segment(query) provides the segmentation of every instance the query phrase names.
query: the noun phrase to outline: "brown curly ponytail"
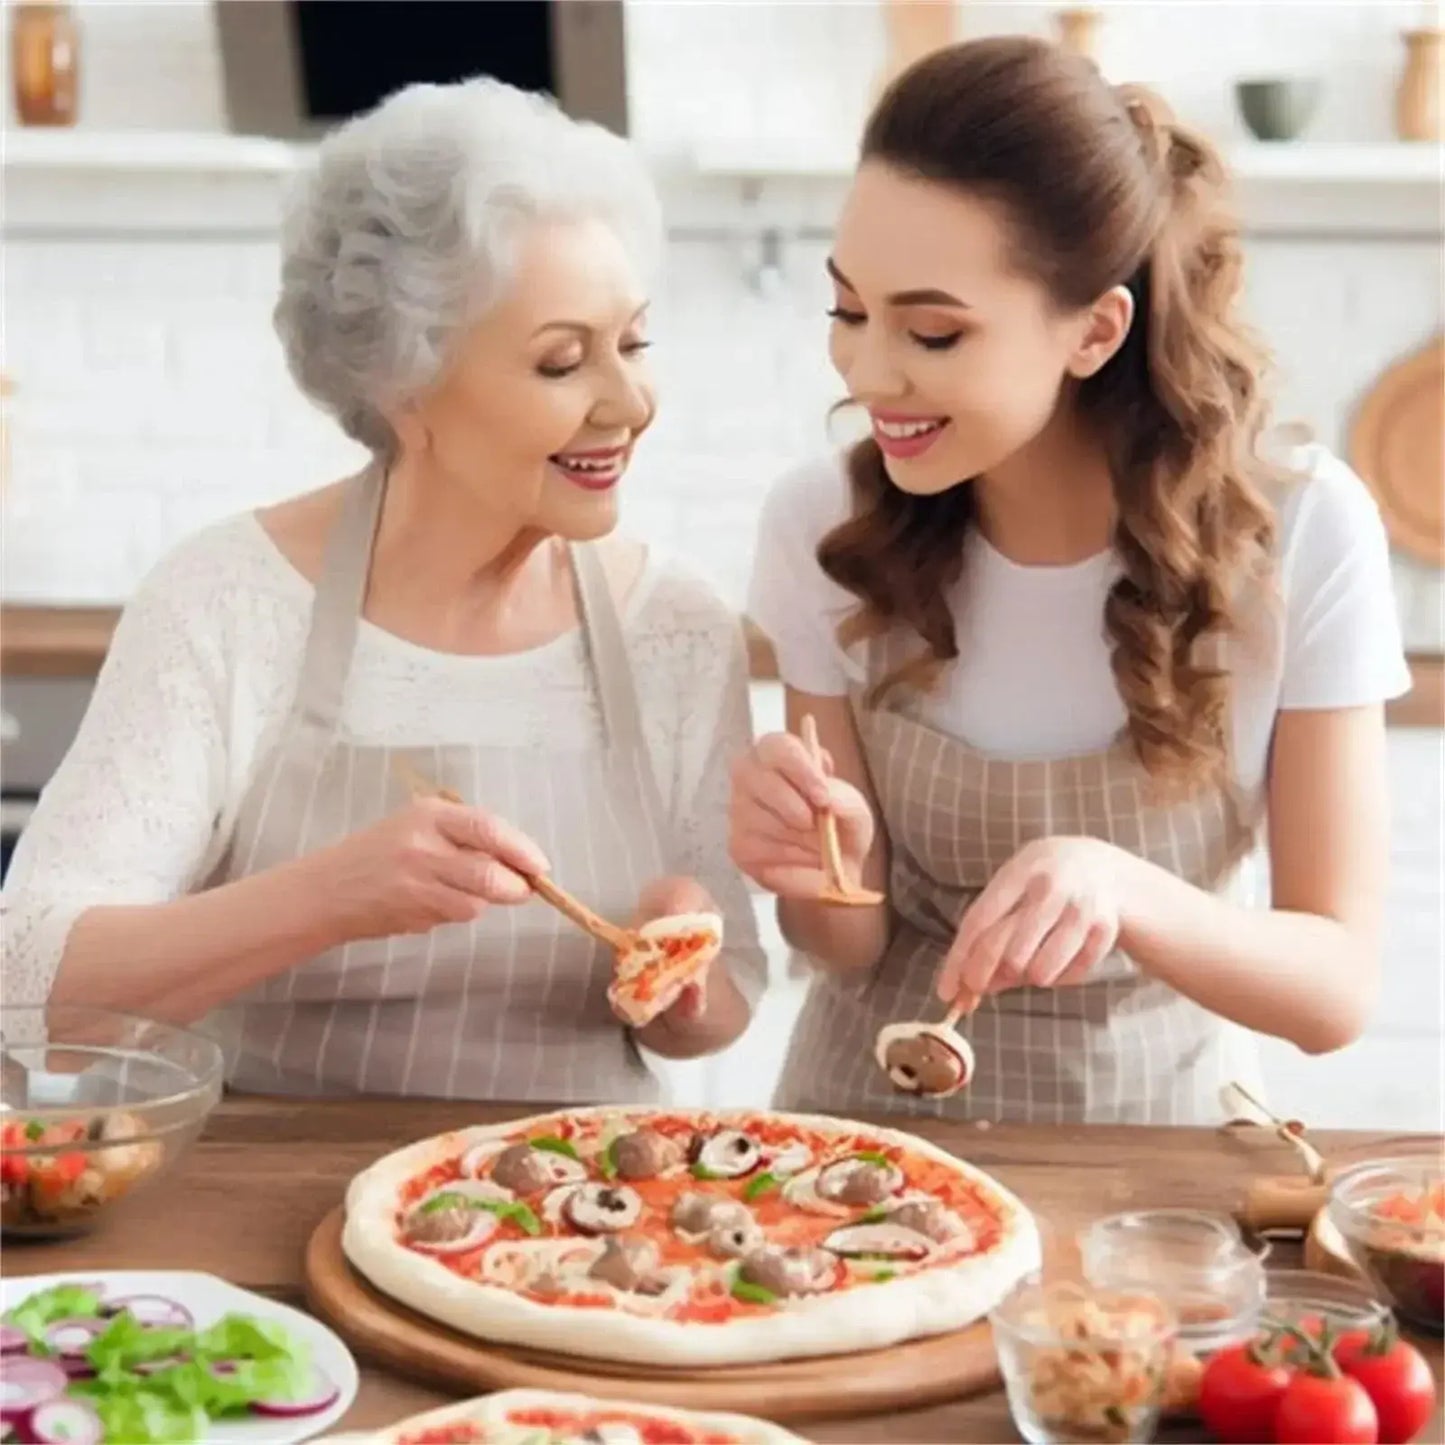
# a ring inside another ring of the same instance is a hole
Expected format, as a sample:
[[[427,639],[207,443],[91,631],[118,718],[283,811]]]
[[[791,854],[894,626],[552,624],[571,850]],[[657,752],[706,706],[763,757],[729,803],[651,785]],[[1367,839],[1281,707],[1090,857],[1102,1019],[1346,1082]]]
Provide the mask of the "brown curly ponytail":
[[[920,61],[892,84],[868,121],[860,157],[1000,202],[1025,266],[1063,307],[1083,307],[1121,283],[1135,296],[1136,320],[1119,351],[1077,390],[1077,404],[1097,421],[1108,445],[1117,515],[1113,541],[1123,569],[1107,600],[1104,619],[1133,746],[1152,777],[1168,790],[1188,791],[1221,774],[1225,761],[1229,677],[1208,663],[1200,645],[1234,633],[1244,601],[1241,584],[1262,574],[1272,547],[1274,514],[1257,484],[1256,445],[1266,412],[1260,386],[1266,358],[1233,314],[1242,276],[1237,225],[1226,204],[1225,170],[1209,144],[1175,123],[1159,100],[1140,88],[1110,88],[1091,65],[1036,39],[1001,37],[946,48]],[[917,632],[928,648],[914,665],[880,683],[875,695],[901,684],[922,685],[958,652],[948,596],[963,567],[964,536],[974,519],[973,488],[966,483],[931,497],[908,494],[891,485],[877,444],[867,439],[849,452],[854,514],[824,539],[817,554],[824,571],[863,604],[844,625],[845,640],[900,625]]]

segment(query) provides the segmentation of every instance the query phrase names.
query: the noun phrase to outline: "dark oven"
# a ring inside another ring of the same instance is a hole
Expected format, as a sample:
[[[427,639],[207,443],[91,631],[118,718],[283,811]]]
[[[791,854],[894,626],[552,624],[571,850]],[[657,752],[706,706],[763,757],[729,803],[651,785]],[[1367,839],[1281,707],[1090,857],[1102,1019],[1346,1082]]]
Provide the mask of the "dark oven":
[[[93,684],[90,678],[46,678],[10,675],[0,683],[0,880],[8,870],[12,853],[41,792],[72,743],[90,699]]]

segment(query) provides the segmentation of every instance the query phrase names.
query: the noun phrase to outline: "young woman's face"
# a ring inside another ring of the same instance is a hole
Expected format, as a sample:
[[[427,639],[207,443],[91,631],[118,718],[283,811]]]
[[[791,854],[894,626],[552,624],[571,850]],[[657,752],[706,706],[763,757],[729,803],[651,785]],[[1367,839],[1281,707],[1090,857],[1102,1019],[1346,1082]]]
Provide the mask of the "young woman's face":
[[[445,375],[400,418],[399,433],[424,449],[426,463],[516,524],[576,541],[605,535],[617,522],[617,490],[636,440],[653,418],[653,390],[643,356],[646,298],[620,239],[600,221],[537,224],[518,237],[517,267],[503,299],[458,340]]]
[[[1059,405],[1062,385],[1090,328],[1089,314],[1059,312],[1042,286],[1010,265],[1010,241],[996,207],[981,199],[904,174],[876,161],[861,166],[841,216],[829,265],[835,293],[829,353],[854,402],[867,409],[890,478],[902,491],[935,494],[996,467],[1038,435]]]

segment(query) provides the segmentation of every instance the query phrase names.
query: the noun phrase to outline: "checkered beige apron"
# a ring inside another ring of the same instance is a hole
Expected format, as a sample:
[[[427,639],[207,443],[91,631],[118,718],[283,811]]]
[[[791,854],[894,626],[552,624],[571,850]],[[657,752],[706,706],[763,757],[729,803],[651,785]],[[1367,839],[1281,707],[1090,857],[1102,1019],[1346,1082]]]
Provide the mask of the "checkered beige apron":
[[[960,1027],[976,1053],[975,1077],[967,1089],[949,1099],[922,1099],[895,1091],[872,1057],[874,1036],[887,1022],[940,1017],[944,1009],[933,992],[936,974],[966,908],[996,871],[1026,843],[1043,837],[1081,835],[1104,839],[1213,892],[1229,887],[1254,839],[1257,810],[1225,788],[1208,790],[1182,806],[1151,803],[1144,773],[1125,736],[1104,751],[1048,761],[1013,761],[985,755],[917,720],[907,697],[866,708],[859,694],[852,704],[892,850],[890,892],[896,928],[881,964],[861,979],[816,973],[797,1025],[776,1099],[780,1107],[844,1112],[884,1111],[997,1121],[1187,1123],[1220,1119],[1219,1089],[1233,1078],[1259,1088],[1254,1036],[1142,974],[1117,951],[1082,986],[1052,989],[1020,988],[989,997]],[[872,647],[868,672],[881,677],[907,651],[895,640]]]
[[[494,907],[470,924],[441,926],[427,934],[352,942],[267,982],[212,1019],[226,1047],[229,1083],[240,1089],[298,1094],[373,1093],[534,1101],[650,1101],[661,1094],[656,1080],[605,999],[612,963],[605,948],[535,901],[521,907]],[[394,758],[506,818],[537,840],[568,887],[607,916],[628,917],[645,882],[665,873],[666,816],[647,752],[620,622],[596,550],[584,545],[570,549],[583,632],[598,696],[602,741],[579,751],[560,750],[543,739],[526,748],[450,743],[401,749],[349,742],[338,727],[386,484],[380,469],[370,469],[350,484],[319,581],[296,701],[278,743],[254,775],[214,882],[251,874],[334,843],[404,805],[408,797]]]

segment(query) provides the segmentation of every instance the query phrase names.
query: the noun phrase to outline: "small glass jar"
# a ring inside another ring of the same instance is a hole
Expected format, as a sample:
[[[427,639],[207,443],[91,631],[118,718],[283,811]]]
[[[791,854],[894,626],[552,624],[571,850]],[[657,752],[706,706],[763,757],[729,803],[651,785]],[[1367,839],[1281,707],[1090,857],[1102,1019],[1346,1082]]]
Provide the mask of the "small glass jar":
[[[1097,1442],[1145,1442],[1152,1439],[1159,1420],[1168,1365],[1174,1346],[1176,1323],[1168,1305],[1156,1295],[1142,1290],[1120,1291],[1098,1290],[1075,1284],[1047,1283],[1036,1275],[1026,1278],[989,1316],[1014,1424],[1031,1445],[1093,1445]]]
[[[1167,1300],[1178,1322],[1178,1347],[1196,1356],[1208,1355],[1224,1345],[1252,1333],[1265,1299],[1264,1269],[1261,1257],[1248,1247],[1234,1221],[1224,1216],[1185,1210],[1158,1209],[1117,1214],[1098,1220],[1083,1233],[1080,1242],[1084,1275],[1093,1287],[1109,1289],[1148,1288]]]
[[[79,29],[71,5],[63,3],[38,3],[34,0],[22,0],[11,9],[10,26],[12,81],[17,118],[25,126],[66,126],[75,124],[78,112]]]

